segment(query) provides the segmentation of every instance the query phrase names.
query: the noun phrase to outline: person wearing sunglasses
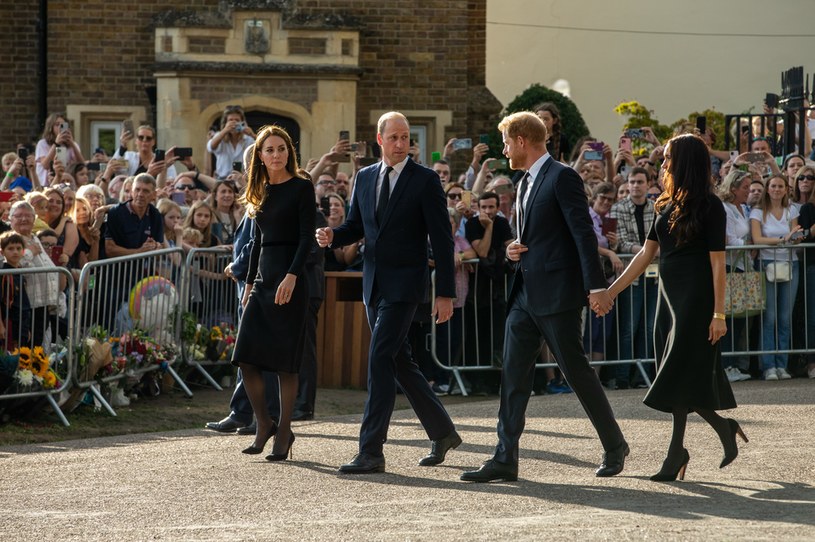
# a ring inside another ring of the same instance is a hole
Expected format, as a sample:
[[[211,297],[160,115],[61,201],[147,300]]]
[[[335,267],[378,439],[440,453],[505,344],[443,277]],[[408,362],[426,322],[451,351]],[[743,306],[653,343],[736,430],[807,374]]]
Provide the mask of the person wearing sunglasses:
[[[792,188],[793,192],[793,200],[790,204],[799,208],[799,209],[810,200],[813,193],[813,186],[815,186],[815,168],[811,166],[802,166],[793,178]]]
[[[163,186],[163,180],[158,178],[162,174],[166,174],[167,178],[175,178],[177,174],[175,168],[172,164],[176,159],[173,154],[174,148],[168,149],[163,159],[158,160],[154,151],[157,141],[156,130],[148,125],[141,125],[136,129],[135,143],[136,151],[127,150],[129,142],[134,139],[133,133],[123,130],[120,139],[120,146],[113,155],[114,160],[123,160],[127,162],[126,169],[127,175],[134,176],[140,173],[147,173],[158,180],[159,187]]]

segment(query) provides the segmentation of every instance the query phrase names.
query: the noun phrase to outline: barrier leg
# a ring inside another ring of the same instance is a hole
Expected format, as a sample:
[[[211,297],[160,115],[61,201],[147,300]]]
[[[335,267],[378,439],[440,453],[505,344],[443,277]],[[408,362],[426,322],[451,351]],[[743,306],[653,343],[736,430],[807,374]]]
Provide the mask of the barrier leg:
[[[117,417],[117,414],[111,406],[105,399],[96,385],[92,385],[88,388],[94,396],[111,416]]]
[[[209,383],[213,387],[218,391],[223,391],[223,389],[211,376],[203,367],[201,364],[195,361],[189,362],[200,372]]]
[[[177,373],[172,367],[168,365],[167,370],[171,375],[179,386],[184,392],[188,397],[192,397],[193,394],[181,377]]]
[[[460,390],[461,390],[462,396],[468,396],[468,394],[459,370],[453,367],[452,371],[457,382]]]
[[[56,414],[65,427],[69,427],[70,424],[62,411],[53,396],[53,394],[49,394],[45,396],[48,402],[49,402],[53,409]]]
[[[649,389],[652,383],[653,382],[651,382],[646,370],[645,370],[642,362],[637,360],[636,365],[640,373],[643,378],[646,385]]]

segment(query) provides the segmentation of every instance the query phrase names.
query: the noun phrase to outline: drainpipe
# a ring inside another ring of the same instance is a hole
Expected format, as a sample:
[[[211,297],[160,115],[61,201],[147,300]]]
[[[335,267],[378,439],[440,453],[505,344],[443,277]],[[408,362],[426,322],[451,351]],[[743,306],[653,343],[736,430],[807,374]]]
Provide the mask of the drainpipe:
[[[37,22],[38,62],[38,78],[39,82],[38,87],[37,101],[38,107],[35,130],[42,127],[48,114],[48,62],[47,39],[47,0],[39,0],[39,12]]]

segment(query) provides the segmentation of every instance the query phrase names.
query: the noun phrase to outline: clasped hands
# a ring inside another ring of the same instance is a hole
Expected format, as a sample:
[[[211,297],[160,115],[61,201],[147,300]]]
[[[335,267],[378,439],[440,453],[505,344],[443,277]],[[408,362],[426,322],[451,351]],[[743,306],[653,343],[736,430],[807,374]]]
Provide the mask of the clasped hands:
[[[614,304],[614,301],[607,289],[588,294],[588,298],[590,307],[598,317],[604,316],[610,312]]]

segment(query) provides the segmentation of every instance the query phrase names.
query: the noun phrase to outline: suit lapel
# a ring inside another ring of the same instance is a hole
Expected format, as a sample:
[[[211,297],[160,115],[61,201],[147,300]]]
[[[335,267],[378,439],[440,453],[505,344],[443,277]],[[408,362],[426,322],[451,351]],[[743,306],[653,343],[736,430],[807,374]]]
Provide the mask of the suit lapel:
[[[381,231],[387,223],[391,215],[393,210],[399,199],[405,191],[408,185],[408,181],[414,170],[415,165],[413,163],[409,158],[398,178],[394,188],[390,196],[383,220],[382,224],[379,225]]]
[[[536,177],[532,187],[528,190],[531,190],[527,199],[527,203],[524,210],[523,227],[524,234],[529,226],[530,214],[534,200],[536,197],[543,184],[548,171],[554,160],[554,159],[550,157],[543,166]]]

